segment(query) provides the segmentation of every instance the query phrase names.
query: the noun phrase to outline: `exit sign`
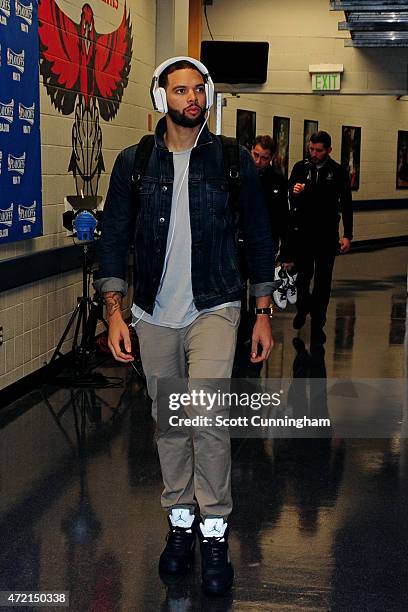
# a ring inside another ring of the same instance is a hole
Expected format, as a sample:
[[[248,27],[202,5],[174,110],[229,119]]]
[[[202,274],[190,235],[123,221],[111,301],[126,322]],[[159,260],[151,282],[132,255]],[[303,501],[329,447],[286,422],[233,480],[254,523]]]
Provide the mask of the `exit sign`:
[[[336,91],[340,90],[341,77],[340,73],[313,73],[312,76],[312,89],[315,91],[323,91],[321,92],[330,91]]]
[[[344,66],[341,64],[316,64],[314,65],[309,65],[309,72],[312,76],[312,90],[318,92],[322,92],[339,91],[341,88],[341,75],[344,71]]]

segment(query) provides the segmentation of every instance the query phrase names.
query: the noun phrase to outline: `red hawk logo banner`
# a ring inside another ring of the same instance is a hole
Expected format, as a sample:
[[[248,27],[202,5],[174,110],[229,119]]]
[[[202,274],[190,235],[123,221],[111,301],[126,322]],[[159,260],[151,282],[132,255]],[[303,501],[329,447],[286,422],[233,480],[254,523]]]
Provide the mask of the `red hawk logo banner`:
[[[75,112],[75,119],[72,131],[72,143],[73,149],[69,169],[75,175],[77,194],[96,195],[100,174],[104,169],[102,150],[102,132],[99,120],[99,115],[106,121],[113,120],[118,111],[128,80],[132,54],[132,42],[130,16],[125,4],[121,23],[115,31],[105,34],[99,34],[95,29],[93,10],[89,4],[84,4],[82,8],[80,22],[76,23],[61,10],[55,0],[39,0],[39,33],[41,54],[40,69],[47,92],[55,108],[65,115]]]

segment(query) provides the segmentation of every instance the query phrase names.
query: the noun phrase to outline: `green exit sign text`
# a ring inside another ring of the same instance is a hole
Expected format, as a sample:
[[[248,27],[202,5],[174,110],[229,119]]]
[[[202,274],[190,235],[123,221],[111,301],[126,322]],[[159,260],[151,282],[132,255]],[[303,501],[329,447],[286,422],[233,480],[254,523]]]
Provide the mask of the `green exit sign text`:
[[[315,91],[323,91],[321,92],[330,91],[335,91],[340,90],[340,73],[313,73],[312,76],[312,89]]]

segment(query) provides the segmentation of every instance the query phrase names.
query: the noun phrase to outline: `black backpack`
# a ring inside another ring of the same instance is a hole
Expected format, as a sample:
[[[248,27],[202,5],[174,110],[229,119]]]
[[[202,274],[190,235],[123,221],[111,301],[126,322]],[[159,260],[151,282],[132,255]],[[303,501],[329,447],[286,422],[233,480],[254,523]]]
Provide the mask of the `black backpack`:
[[[237,241],[242,244],[242,233],[239,227],[240,223],[239,212],[240,169],[239,154],[239,144],[236,138],[219,135],[218,137],[222,144],[225,174],[229,187],[229,202],[231,206],[235,223],[237,230]],[[132,180],[133,190],[137,198],[138,188],[145,174],[148,163],[154,147],[154,135],[150,134],[143,136],[138,144],[133,167],[132,176]]]

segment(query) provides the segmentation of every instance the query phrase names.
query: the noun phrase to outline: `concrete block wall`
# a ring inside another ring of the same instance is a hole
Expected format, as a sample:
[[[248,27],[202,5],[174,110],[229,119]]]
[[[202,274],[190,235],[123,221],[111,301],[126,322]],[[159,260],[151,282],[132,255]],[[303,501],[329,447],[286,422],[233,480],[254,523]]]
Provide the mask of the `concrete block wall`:
[[[3,327],[4,342],[0,350],[0,390],[43,366],[50,358],[82,291],[81,271],[74,271],[5,292],[0,292],[0,323]],[[128,86],[125,90],[118,114],[109,123],[100,118],[103,140],[103,154],[106,171],[101,175],[98,192],[101,196],[106,194],[110,173],[116,156],[121,149],[138,141],[142,135],[148,131],[148,115],[152,113],[149,91],[151,76],[155,66],[156,28],[156,3],[151,0],[126,0],[126,6],[131,16],[133,42],[132,47],[133,54]],[[0,260],[6,260],[36,252],[72,244],[72,239],[67,237],[62,222],[64,196],[75,193],[75,181],[68,168],[72,150],[71,137],[74,115],[64,116],[53,107],[40,77],[40,85],[44,235],[38,238],[2,246],[0,250]],[[94,13],[96,32],[105,33],[116,29],[123,15],[124,0],[119,0],[117,9],[100,0],[88,0]],[[72,19],[78,23],[84,2],[80,0],[58,0],[58,5]],[[72,340],[72,332],[62,348],[63,352],[69,350]],[[128,314],[128,303],[124,313]]]
[[[257,87],[256,91],[280,93],[311,93],[311,79],[308,68],[310,64],[344,64],[344,72],[341,89],[345,93],[381,93],[406,94],[408,89],[407,60],[406,48],[384,49],[358,49],[344,46],[344,41],[350,37],[347,31],[338,31],[338,23],[345,20],[343,11],[330,11],[330,0],[291,0],[287,3],[280,0],[214,0],[211,6],[207,7],[208,20],[214,40],[257,41],[269,41],[269,58],[267,83]],[[205,20],[203,20],[202,40],[211,39]],[[253,86],[242,85],[233,89],[242,91],[254,90]]]
[[[344,63],[343,91],[350,93],[405,93],[407,88],[406,50],[362,51],[344,47],[344,38],[349,34],[337,32],[337,22],[342,19],[342,13],[330,13],[328,0],[293,0],[289,3],[273,0],[214,0],[213,5],[207,7],[210,25],[216,39],[245,40],[270,40],[269,82],[258,91],[290,93],[310,93],[309,63]],[[0,292],[0,323],[3,327],[5,341],[0,350],[0,390],[41,366],[50,357],[82,290],[80,271],[58,276],[7,292]],[[103,153],[106,172],[101,175],[98,194],[106,194],[110,172],[117,153],[124,147],[138,141],[141,135],[148,131],[148,115],[152,113],[149,88],[158,49],[157,42],[169,37],[165,56],[182,52],[176,26],[166,18],[166,10],[183,15],[188,9],[188,0],[125,0],[131,15],[133,43],[133,54],[128,86],[125,90],[119,111],[114,120],[108,123],[101,119],[103,138]],[[68,168],[71,152],[72,115],[64,116],[56,111],[41,83],[40,88],[41,112],[44,236],[35,239],[1,246],[0,260],[6,260],[36,252],[71,244],[62,227],[63,200],[65,195],[75,193],[74,179]],[[96,32],[106,33],[116,29],[123,13],[124,0],[119,0],[117,10],[113,1],[101,0],[87,0],[94,12]],[[371,232],[390,223],[401,233],[404,221],[398,211],[392,211],[378,224],[373,212],[361,218],[361,232]],[[78,24],[84,0],[57,0],[59,7]],[[379,176],[375,164],[381,164],[381,160],[371,159],[373,176]],[[296,141],[292,137],[290,156],[294,160]],[[265,115],[265,130],[272,114],[269,110]],[[296,132],[301,133],[303,120],[299,120]],[[209,38],[203,21],[203,39]],[[378,193],[378,185],[373,188],[373,193]]]

